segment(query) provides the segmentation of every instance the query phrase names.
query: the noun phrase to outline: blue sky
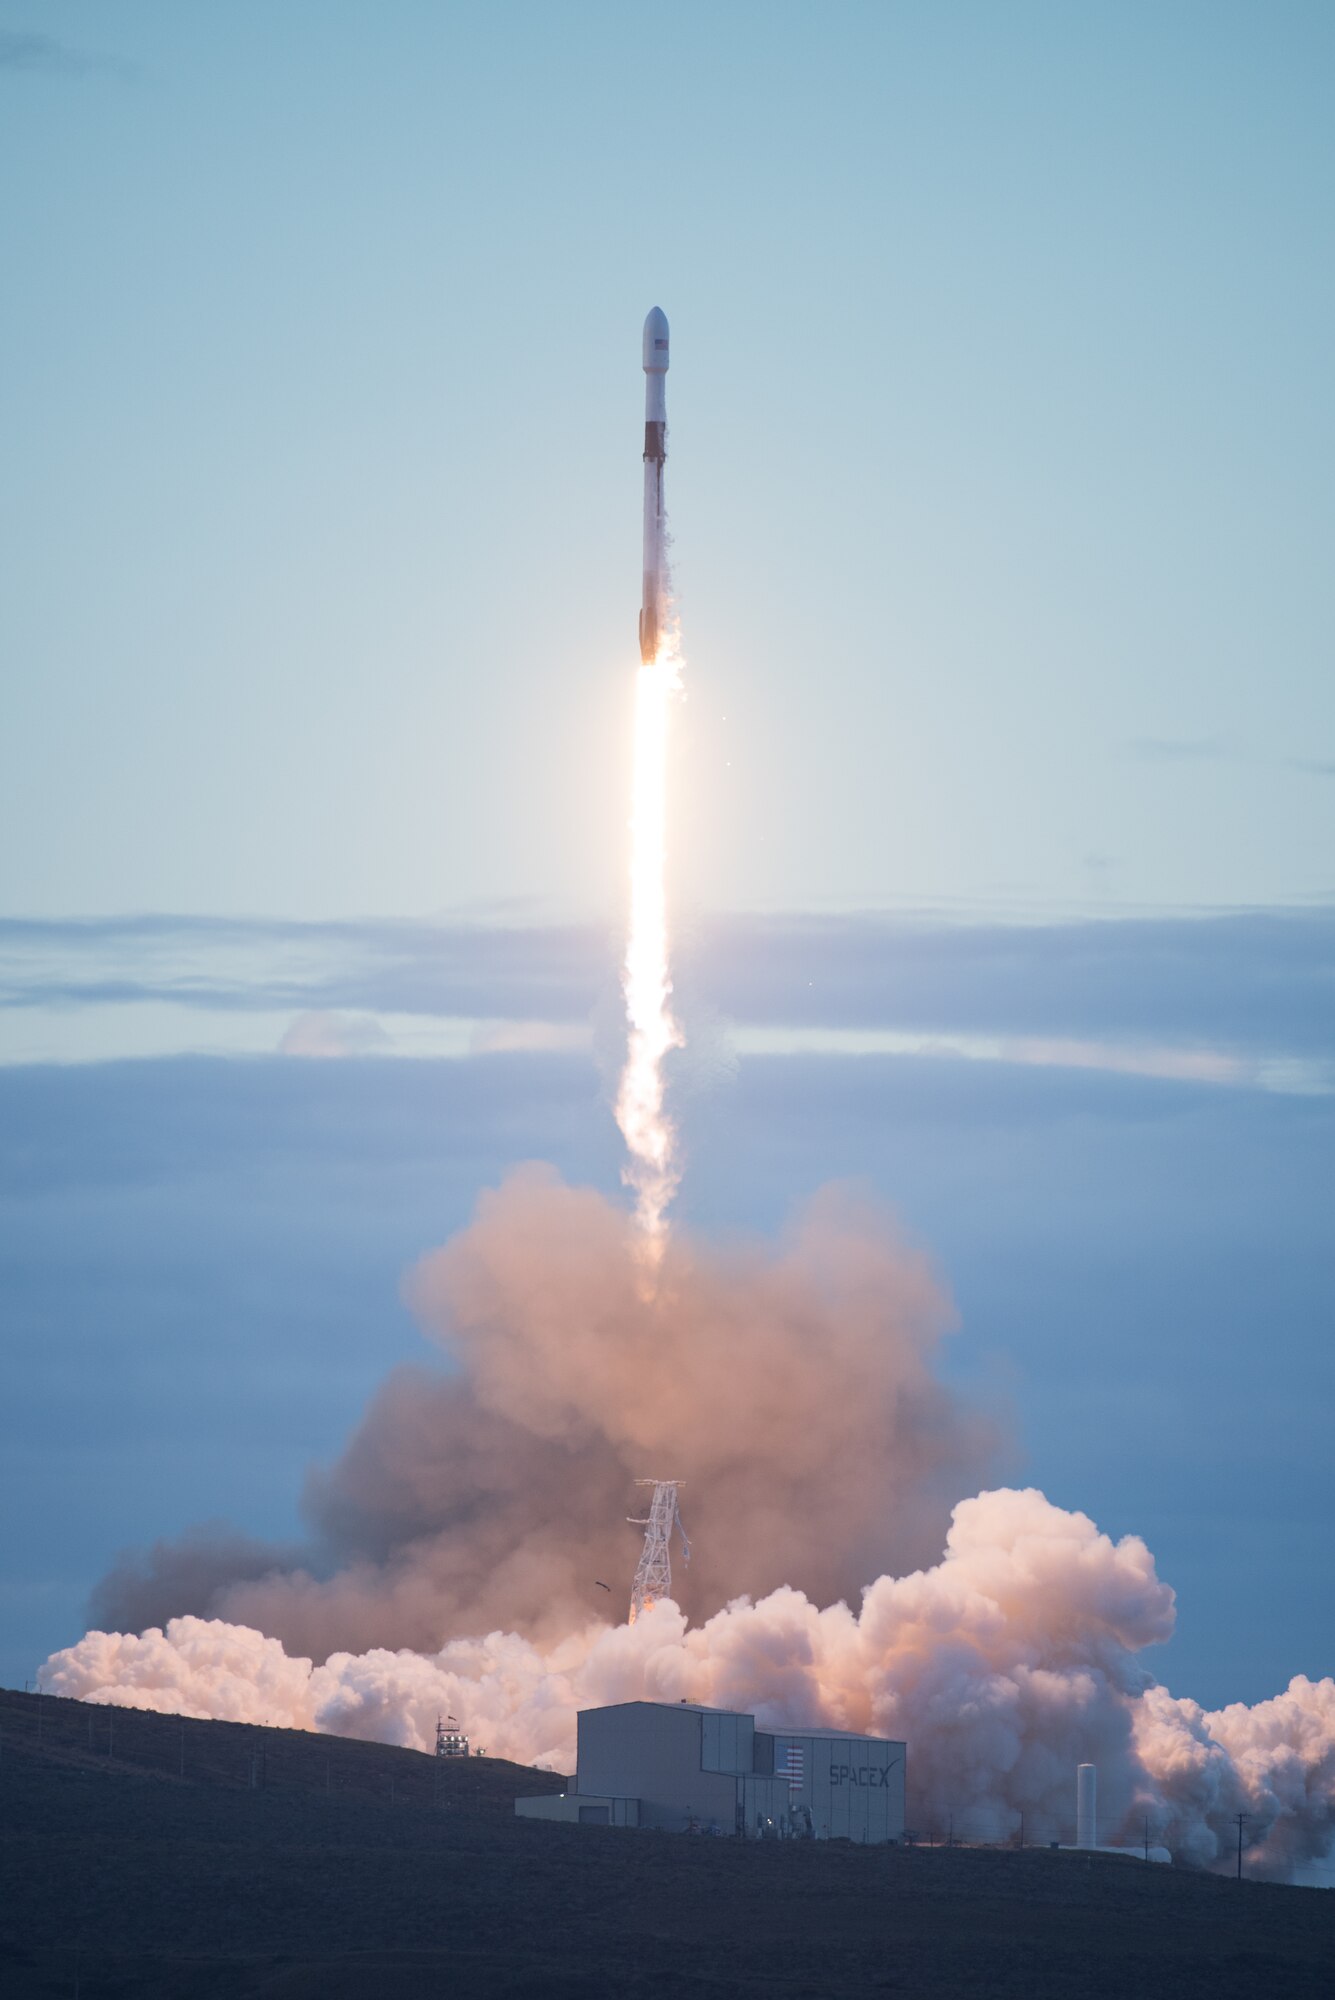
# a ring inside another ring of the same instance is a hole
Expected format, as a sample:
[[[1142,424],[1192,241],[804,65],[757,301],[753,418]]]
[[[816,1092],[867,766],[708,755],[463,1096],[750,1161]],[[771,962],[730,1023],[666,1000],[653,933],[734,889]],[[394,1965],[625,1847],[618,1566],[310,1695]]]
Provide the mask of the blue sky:
[[[770,1228],[820,1180],[860,1175],[893,1200],[958,1295],[957,1379],[1013,1407],[1017,1472],[1152,1546],[1183,1604],[1168,1677],[1205,1700],[1251,1697],[1331,1664],[1328,1540],[1335,949],[1335,680],[1332,676],[1334,15],[1320,4],[597,6],[0,4],[0,232],[9,304],[0,327],[0,526],[9,559],[0,615],[0,1279],[9,1329],[5,1508],[24,1528],[1,1597],[0,1674],[16,1681],[81,1629],[85,1596],[118,1548],[221,1516],[253,1535],[293,1535],[303,1469],[333,1456],[386,1368],[421,1351],[397,1290],[403,1268],[468,1217],[477,1189],[528,1155],[615,1190],[620,1163],[607,1107],[625,860],[626,756],[639,574],[639,323],[653,302],[673,319],[669,487],[689,678],[673,777],[674,873],[690,1049],[675,1081],[689,1150],[682,1210],[699,1229]]]
[[[0,489],[7,549],[0,901],[28,915],[152,909],[397,916],[518,899],[594,917],[619,906],[628,653],[638,598],[639,321],[657,299],[673,318],[671,502],[691,686],[678,779],[678,890],[689,909],[941,902],[1236,904],[1326,896],[1335,841],[1335,700],[1328,665],[1332,512],[1331,12],[1321,4],[676,6],[665,15],[606,5],[80,5],[6,3],[0,160],[10,309],[0,336],[8,441]]]

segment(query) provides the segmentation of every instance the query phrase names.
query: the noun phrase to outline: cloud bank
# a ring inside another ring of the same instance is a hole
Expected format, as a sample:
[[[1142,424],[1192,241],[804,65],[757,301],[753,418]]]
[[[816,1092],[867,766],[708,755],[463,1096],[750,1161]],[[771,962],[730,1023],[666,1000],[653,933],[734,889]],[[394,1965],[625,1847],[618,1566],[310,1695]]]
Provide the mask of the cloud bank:
[[[1243,1053],[1335,1058],[1329,995],[1335,976],[1335,910],[1320,908],[1033,923],[982,923],[937,916],[755,914],[703,920],[690,927],[678,951],[677,978],[689,1007],[696,992],[738,1027],[861,1029],[1157,1042]],[[610,939],[604,927],[440,922],[299,923],[178,916],[77,921],[0,919],[0,1010],[168,1004],[202,1013],[262,1012],[396,1014],[479,1021],[587,1023],[609,990]]]

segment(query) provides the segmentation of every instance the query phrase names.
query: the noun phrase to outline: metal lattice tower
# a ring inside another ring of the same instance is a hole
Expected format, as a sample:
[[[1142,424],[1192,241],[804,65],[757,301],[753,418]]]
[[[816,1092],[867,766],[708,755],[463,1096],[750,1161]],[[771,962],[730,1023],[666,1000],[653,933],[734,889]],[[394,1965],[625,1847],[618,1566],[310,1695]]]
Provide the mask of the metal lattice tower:
[[[682,1481],[639,1479],[637,1485],[654,1489],[648,1517],[626,1517],[633,1525],[643,1525],[646,1529],[644,1544],[633,1582],[629,1619],[632,1625],[642,1610],[671,1596],[670,1544],[674,1526],[680,1535],[684,1563],[690,1563],[690,1547],[679,1512],[678,1493]]]
[[[436,1728],[435,1753],[437,1757],[467,1757],[469,1753],[469,1740],[454,1716],[450,1715],[445,1718],[438,1717]]]

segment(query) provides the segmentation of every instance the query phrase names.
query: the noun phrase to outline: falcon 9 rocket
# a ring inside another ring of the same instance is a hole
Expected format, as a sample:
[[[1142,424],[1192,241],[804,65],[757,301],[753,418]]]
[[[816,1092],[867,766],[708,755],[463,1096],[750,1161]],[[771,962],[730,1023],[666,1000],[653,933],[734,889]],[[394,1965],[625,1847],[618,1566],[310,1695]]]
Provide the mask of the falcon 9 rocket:
[[[669,363],[669,330],[666,315],[656,306],[646,317],[643,334],[643,366],[646,376],[644,467],[644,528],[643,597],[639,623],[640,655],[644,665],[655,661],[666,622],[667,580],[664,483],[666,419],[665,378]]]

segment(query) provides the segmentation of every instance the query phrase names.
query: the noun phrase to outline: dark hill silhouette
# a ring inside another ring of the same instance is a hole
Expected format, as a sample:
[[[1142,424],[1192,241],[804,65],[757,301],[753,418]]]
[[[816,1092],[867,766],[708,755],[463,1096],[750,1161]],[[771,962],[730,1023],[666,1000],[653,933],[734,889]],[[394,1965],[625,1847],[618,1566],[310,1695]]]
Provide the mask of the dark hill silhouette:
[[[1216,1878],[1119,1858],[994,1849],[854,1849],[839,1843],[753,1843],[515,1821],[515,1796],[560,1787],[559,1777],[493,1759],[441,1760],[390,1746],[0,1692],[0,1991],[7,2000],[194,2000],[386,2000],[493,2000],[766,1994],[836,2000],[865,1991],[931,2000],[1049,2000],[1233,2000],[1328,2000],[1335,1987],[1335,1894]]]

